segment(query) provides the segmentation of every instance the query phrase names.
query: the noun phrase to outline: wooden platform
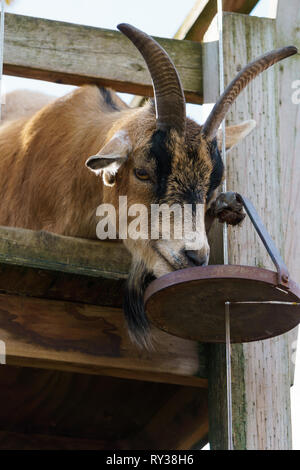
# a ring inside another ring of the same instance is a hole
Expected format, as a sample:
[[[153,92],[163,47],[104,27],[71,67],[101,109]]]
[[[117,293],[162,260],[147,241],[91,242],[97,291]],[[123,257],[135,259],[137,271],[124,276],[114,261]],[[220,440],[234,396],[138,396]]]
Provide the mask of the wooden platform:
[[[145,449],[190,448],[206,436],[208,431],[207,408],[207,380],[206,347],[198,343],[173,337],[157,330],[156,350],[152,353],[137,350],[129,341],[121,308],[124,283],[130,263],[130,256],[120,243],[91,241],[59,236],[50,233],[2,227],[0,231],[0,339],[6,343],[6,365],[0,365],[0,402],[8,404],[0,409],[0,449],[15,448],[94,448]],[[169,428],[168,434],[162,431],[162,421]]]

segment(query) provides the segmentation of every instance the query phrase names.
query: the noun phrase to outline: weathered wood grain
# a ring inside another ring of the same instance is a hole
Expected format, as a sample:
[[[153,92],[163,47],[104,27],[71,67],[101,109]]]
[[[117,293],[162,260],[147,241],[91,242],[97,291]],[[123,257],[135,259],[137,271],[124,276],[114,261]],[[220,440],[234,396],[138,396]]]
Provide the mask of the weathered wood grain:
[[[240,345],[232,345],[233,409],[233,436],[235,449],[252,449],[263,450],[288,449],[291,445],[288,341],[287,334],[273,339]],[[227,183],[228,189],[240,192],[251,199],[271,235],[279,248],[283,250],[282,203],[280,193],[280,177],[278,127],[278,108],[279,104],[278,83],[278,64],[255,79],[240,96],[227,115],[227,125],[248,119],[254,119],[258,122],[256,130],[227,156]],[[252,59],[263,53],[276,47],[276,33],[274,20],[230,14],[224,14],[224,55],[225,85],[232,79],[240,68]],[[224,346],[212,346],[210,359],[209,385],[211,430],[210,439],[212,448],[227,448],[227,430]],[[244,221],[242,228],[229,228],[229,263],[235,264],[253,265],[273,269],[272,262],[256,234],[249,220]]]
[[[293,280],[300,284],[300,246],[299,242],[300,234],[300,194],[299,190],[300,172],[300,161],[299,157],[300,143],[300,103],[292,103],[292,95],[297,91],[292,86],[294,81],[299,81],[298,88],[300,84],[300,52],[293,60],[281,63],[279,70],[279,121],[280,125],[279,130],[280,159],[281,173],[281,194],[284,256]],[[280,47],[285,44],[293,44],[300,50],[300,0],[285,1],[279,0],[277,15],[277,46]],[[295,361],[298,327],[289,336],[290,355],[291,385],[294,381]]]
[[[28,366],[75,371],[92,374],[100,374],[121,377],[206,387],[206,360],[205,347],[192,342],[175,338],[159,331],[156,332],[156,349],[152,352],[142,351],[133,346],[128,337],[123,312],[119,309],[69,302],[53,301],[27,297],[2,295],[0,297],[0,338],[6,345],[7,363],[11,365]]]
[[[18,15],[7,14],[5,27],[4,70],[5,74],[75,85],[80,85],[86,83],[96,83],[102,86],[109,86],[118,91],[149,96],[153,95],[151,79],[145,63],[141,55],[128,39],[116,31],[101,29],[55,21]],[[196,103],[202,103],[202,52],[201,45],[196,43],[157,38],[158,42],[163,46],[170,55],[176,66],[182,81],[187,100]]]
[[[131,257],[129,253],[124,247],[122,243],[108,241],[104,242],[77,238],[67,237],[44,231],[35,231],[11,227],[0,227],[0,263],[8,265],[22,266],[28,268],[37,268],[96,277],[103,277],[109,279],[126,279],[130,265]]]
[[[53,368],[63,370],[71,370],[166,382],[205,385],[205,349],[195,343],[182,340],[157,332],[158,342],[158,349],[152,354],[139,352],[130,342],[127,335],[122,305],[124,284],[130,264],[130,256],[120,243],[94,241],[61,236],[46,232],[35,232],[30,230],[2,227],[0,231],[0,292],[19,295],[0,295],[1,313],[1,325],[0,338],[7,342],[8,362],[11,364]],[[57,299],[51,301],[45,299]],[[57,300],[68,300],[63,302]]]
[[[49,269],[25,267],[21,265],[13,265],[0,263],[0,291],[3,293],[59,300],[64,300],[89,304],[115,307],[121,308],[123,304],[125,281],[123,278],[107,278],[100,272],[101,276],[94,276],[64,272]]]
[[[68,300],[97,305],[106,305],[116,307],[122,307],[125,280],[130,266],[131,256],[121,243],[96,241],[62,236],[47,232],[13,228],[9,227],[0,227],[0,291],[4,293],[15,294],[61,300]]]

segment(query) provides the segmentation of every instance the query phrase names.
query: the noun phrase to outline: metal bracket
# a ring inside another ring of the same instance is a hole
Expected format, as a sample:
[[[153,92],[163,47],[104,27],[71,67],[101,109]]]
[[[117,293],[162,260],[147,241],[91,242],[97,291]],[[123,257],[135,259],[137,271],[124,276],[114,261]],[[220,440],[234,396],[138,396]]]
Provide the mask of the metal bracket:
[[[289,274],[288,270],[280,254],[273,241],[262,222],[256,210],[253,205],[249,199],[236,193],[236,197],[238,201],[242,203],[245,210],[253,224],[268,253],[276,267],[278,275],[278,285],[288,288]]]

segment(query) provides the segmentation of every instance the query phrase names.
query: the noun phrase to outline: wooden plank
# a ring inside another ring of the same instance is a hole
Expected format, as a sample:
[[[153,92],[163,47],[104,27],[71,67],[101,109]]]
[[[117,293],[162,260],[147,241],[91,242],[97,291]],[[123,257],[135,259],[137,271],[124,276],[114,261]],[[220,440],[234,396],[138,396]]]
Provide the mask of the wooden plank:
[[[142,351],[133,346],[128,337],[123,312],[119,309],[68,302],[52,301],[43,299],[5,295],[1,294],[0,299],[0,339],[6,343],[6,361],[8,365],[27,366],[74,371],[92,374],[100,374],[120,377],[205,387],[206,383],[206,348],[197,343],[176,338],[159,331],[155,332],[156,347],[153,352]]]
[[[161,389],[158,396],[166,403],[163,413],[173,429],[172,433],[162,433],[158,425],[159,409],[150,413],[157,418],[146,424],[147,430],[128,440],[114,441],[117,448],[149,448],[150,441],[152,448],[189,448],[208,434],[207,402],[199,387],[207,387],[206,348],[196,343],[179,339],[157,331],[157,347],[152,353],[138,351],[128,340],[123,313],[120,309],[95,306],[101,304],[121,306],[123,285],[130,263],[130,256],[121,244],[70,238],[49,233],[6,227],[0,227],[0,291],[18,295],[0,295],[0,339],[6,343],[7,366],[1,369],[0,380],[9,365],[26,366],[23,376],[38,367],[26,381],[33,387],[35,382],[34,377],[44,375],[44,379],[38,380],[37,385],[46,380],[56,384],[63,380],[63,390],[67,388],[68,376],[75,389],[80,383],[73,378],[78,376],[64,371],[73,371],[107,376],[98,379],[105,380],[120,380],[114,377],[123,378],[118,386],[120,390],[128,378],[138,380],[138,385],[143,380],[150,381],[147,390],[154,405],[154,386],[175,387],[167,384],[181,384],[185,387],[169,404]],[[71,437],[47,435],[43,426],[29,434],[21,433],[22,429],[17,422],[13,430],[11,419],[9,427],[5,426],[5,412],[0,413],[0,448],[108,448],[104,437],[80,439],[75,435]],[[81,303],[49,301],[39,298],[20,297],[27,296],[72,300]],[[31,416],[23,416],[24,420],[37,422],[30,407]],[[24,389],[21,395],[31,402]],[[2,381],[2,394],[8,389]],[[47,388],[53,400],[56,394]],[[131,385],[131,396],[136,385]],[[147,401],[143,398],[142,403],[144,408]],[[50,412],[54,406],[51,399]],[[137,394],[144,397],[145,391]],[[94,380],[92,388],[97,386]],[[81,405],[81,417],[84,410]],[[150,412],[150,405],[145,408]],[[42,393],[36,392],[40,398]],[[64,424],[67,418],[64,414]]]
[[[118,91],[149,96],[153,95],[151,79],[145,63],[140,54],[130,41],[119,32],[49,20],[18,15],[7,14],[5,26],[4,69],[5,74],[75,85],[80,85],[86,83],[96,83],[102,86],[109,86]],[[202,103],[202,52],[201,45],[189,42],[184,43],[175,40],[156,38],[161,45],[167,50],[176,66],[181,78],[187,101],[198,103]]]
[[[63,236],[44,231],[34,231],[26,229],[0,226],[0,263],[31,268],[47,269],[49,270],[110,279],[126,279],[130,265],[131,260],[131,256],[121,243],[115,242],[83,239]]]
[[[122,306],[124,287],[131,261],[131,256],[122,243],[66,237],[43,231],[36,231],[7,227],[0,227],[0,292],[61,300],[69,300],[97,305]]]
[[[64,448],[66,438],[67,445],[74,449],[86,445],[90,448],[98,448],[135,449],[174,449],[183,448],[188,449],[194,445],[207,429],[207,389],[159,383],[128,380],[110,377],[28,368],[7,366],[0,368],[0,401],[7,405],[0,408],[0,450],[5,448],[4,434],[9,433],[9,446],[22,446],[23,439],[19,440],[19,433],[32,448],[45,445],[49,442],[59,448]],[[45,437],[46,442],[35,440],[39,436]],[[126,396],[126,406],[121,398]]]
[[[87,304],[107,306],[121,308],[123,304],[123,300],[125,285],[125,279],[115,279],[77,274],[68,273],[46,269],[28,268],[21,266],[8,265],[4,263],[0,263],[0,290],[2,293],[13,294],[57,300],[64,300],[76,302],[81,302]]]
[[[0,300],[2,312],[1,317],[1,339],[7,341],[7,361],[11,364],[44,367],[126,377],[189,384],[202,386],[205,382],[205,356],[203,347],[203,357],[199,360],[198,354],[199,348],[196,343],[185,341],[157,332],[159,347],[151,356],[138,350],[128,341],[123,312],[119,309],[102,306],[105,305],[122,307],[123,284],[130,265],[130,255],[120,243],[95,241],[61,236],[42,231],[36,232],[30,230],[2,227],[0,231],[0,291],[16,295],[2,295]],[[67,300],[72,302],[47,301],[46,298]],[[172,360],[179,361],[172,373]],[[32,315],[34,315],[34,332],[31,323]],[[107,330],[109,324],[115,334]],[[31,299],[19,295],[37,297]],[[91,322],[87,318],[91,316],[95,319]],[[199,371],[200,379],[194,377]],[[45,335],[46,328],[50,331]],[[115,351],[116,346],[120,353]]]
[[[208,28],[217,12],[217,0],[198,0],[176,33],[174,38],[201,42]],[[239,13],[245,14],[249,14],[258,2],[258,0],[223,0],[223,11]]]
[[[289,385],[288,344],[287,334],[273,339],[240,345],[232,345],[233,403],[233,436],[235,449],[262,450],[289,449],[291,444],[290,403]],[[227,125],[251,118],[257,120],[259,126],[251,135],[237,146],[227,158],[227,182],[228,188],[245,194],[252,200],[267,228],[279,248],[283,248],[280,190],[280,171],[278,159],[278,65],[258,77],[247,88],[232,107],[227,117]],[[260,54],[276,47],[275,21],[240,15],[224,14],[224,67],[226,84],[235,76],[236,70]],[[227,449],[226,396],[224,346],[212,346],[209,360],[210,442],[213,449]],[[242,228],[229,228],[229,263],[262,266],[273,269],[272,262],[258,238],[250,221],[246,219]]]
[[[282,215],[284,256],[292,278],[300,284],[300,247],[299,243],[300,233],[300,194],[299,190],[300,170],[299,152],[300,144],[300,103],[293,103],[291,95],[298,90],[293,88],[293,83],[300,80],[300,53],[290,61],[282,62],[279,71],[280,102],[279,109],[279,120],[281,176],[281,189]],[[285,44],[294,44],[300,52],[300,0],[291,0],[287,2],[279,0],[277,14],[277,46],[280,47]],[[296,351],[298,327],[289,335],[291,383],[292,385],[294,380],[295,364]]]

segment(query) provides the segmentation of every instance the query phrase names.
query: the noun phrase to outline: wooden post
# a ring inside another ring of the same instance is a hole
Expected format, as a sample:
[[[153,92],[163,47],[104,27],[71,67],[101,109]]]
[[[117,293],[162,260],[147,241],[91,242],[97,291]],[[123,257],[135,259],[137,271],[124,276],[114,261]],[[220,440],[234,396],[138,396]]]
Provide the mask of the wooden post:
[[[290,449],[291,443],[289,377],[289,352],[287,334],[273,339],[240,345],[232,345],[233,438],[235,449],[261,450]],[[280,192],[280,170],[278,124],[279,91],[277,65],[255,79],[241,95],[231,109],[227,117],[227,125],[252,118],[257,120],[257,128],[250,136],[228,155],[227,174],[227,189],[240,192],[251,199],[279,249],[283,249],[282,204]],[[246,63],[263,53],[276,47],[276,24],[274,20],[231,14],[224,14],[224,56],[225,84],[227,84]],[[212,449],[227,449],[226,393],[225,372],[225,346],[211,345],[209,372],[210,443]],[[248,218],[241,227],[229,229],[229,259],[231,264],[253,265],[275,269],[265,249],[260,242]]]
[[[300,229],[300,194],[298,189],[300,177],[300,162],[299,158],[300,140],[300,104],[293,95],[297,91],[293,86],[298,79],[297,87],[300,88],[300,53],[292,61],[282,62],[279,71],[279,94],[280,99],[279,112],[279,135],[281,171],[281,186],[282,216],[284,244],[284,257],[293,279],[300,284],[300,247],[299,243]],[[279,0],[277,15],[277,44],[279,48],[286,43],[297,46],[300,51],[300,0],[289,0],[289,2]],[[298,327],[289,334],[290,358],[295,356]],[[290,364],[291,378],[291,385],[293,385],[295,364],[292,360]],[[300,93],[297,94],[299,101]]]

